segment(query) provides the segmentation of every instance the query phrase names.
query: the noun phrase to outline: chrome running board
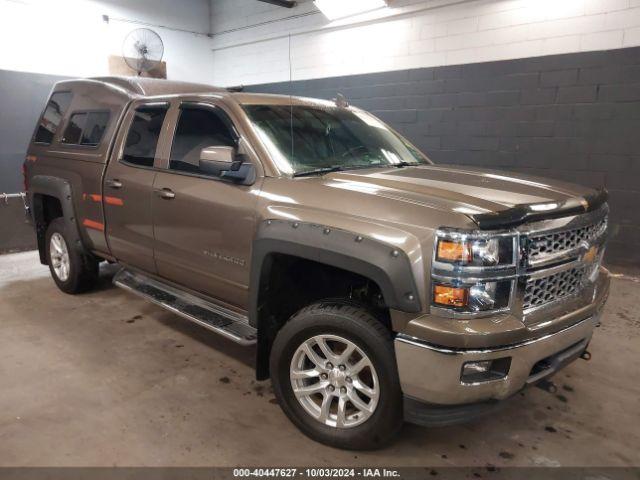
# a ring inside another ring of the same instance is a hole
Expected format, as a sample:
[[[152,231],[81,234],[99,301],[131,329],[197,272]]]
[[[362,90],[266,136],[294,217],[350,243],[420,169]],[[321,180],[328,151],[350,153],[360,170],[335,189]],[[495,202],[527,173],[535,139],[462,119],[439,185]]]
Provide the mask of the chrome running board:
[[[112,280],[114,284],[195,323],[230,339],[239,344],[246,346],[256,344],[257,330],[249,325],[247,317],[158,281],[139,273],[136,273],[126,269],[121,269]]]

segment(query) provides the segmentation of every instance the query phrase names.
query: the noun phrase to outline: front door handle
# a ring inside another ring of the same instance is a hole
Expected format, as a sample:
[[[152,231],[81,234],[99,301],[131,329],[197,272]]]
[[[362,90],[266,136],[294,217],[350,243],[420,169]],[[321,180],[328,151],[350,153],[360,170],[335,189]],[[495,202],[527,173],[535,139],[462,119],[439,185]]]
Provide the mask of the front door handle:
[[[169,200],[173,199],[177,196],[176,195],[171,189],[167,188],[164,188],[160,189],[156,189],[155,191],[156,193],[160,198]]]
[[[117,179],[110,179],[105,181],[106,186],[107,186],[114,189],[118,189],[122,188],[123,184]]]

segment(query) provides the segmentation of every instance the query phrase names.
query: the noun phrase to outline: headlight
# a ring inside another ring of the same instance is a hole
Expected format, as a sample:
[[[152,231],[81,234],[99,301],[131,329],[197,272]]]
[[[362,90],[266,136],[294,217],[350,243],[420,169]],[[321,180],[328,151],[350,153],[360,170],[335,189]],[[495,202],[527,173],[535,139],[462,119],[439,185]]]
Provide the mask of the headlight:
[[[517,235],[511,232],[498,232],[468,231],[440,229],[436,235],[432,268],[432,305],[459,313],[470,315],[508,309],[517,268]]]
[[[491,238],[482,236],[474,238],[465,234],[459,234],[451,232],[438,232],[435,261],[465,266],[506,266],[514,264],[514,244],[512,236],[504,236]]]
[[[433,282],[433,304],[441,307],[450,308],[463,312],[479,312],[503,309],[508,307],[512,283],[509,279],[508,281],[497,281],[481,282],[471,285],[456,285]]]

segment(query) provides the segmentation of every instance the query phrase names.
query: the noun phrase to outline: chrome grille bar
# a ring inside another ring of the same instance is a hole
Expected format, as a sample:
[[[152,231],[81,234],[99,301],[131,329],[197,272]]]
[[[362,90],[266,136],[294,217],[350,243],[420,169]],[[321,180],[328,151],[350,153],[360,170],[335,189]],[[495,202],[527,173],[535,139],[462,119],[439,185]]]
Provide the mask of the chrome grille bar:
[[[559,258],[565,257],[578,250],[585,244],[588,244],[599,237],[607,230],[608,219],[606,216],[595,223],[576,228],[560,231],[529,236],[527,257],[529,266],[534,266],[550,262]]]

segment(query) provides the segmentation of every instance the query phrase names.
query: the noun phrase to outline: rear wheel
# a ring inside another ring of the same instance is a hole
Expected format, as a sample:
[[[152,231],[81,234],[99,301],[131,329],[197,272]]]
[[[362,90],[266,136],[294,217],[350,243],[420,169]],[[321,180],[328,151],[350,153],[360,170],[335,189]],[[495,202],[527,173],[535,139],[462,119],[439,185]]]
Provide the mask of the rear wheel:
[[[56,218],[49,224],[46,234],[46,255],[51,274],[57,286],[65,293],[74,294],[89,290],[95,285],[98,277],[98,267],[99,263],[96,257],[84,249],[77,235],[63,218]]]
[[[378,448],[389,442],[402,426],[402,400],[391,336],[385,327],[366,310],[347,304],[321,302],[301,310],[279,331],[271,351],[271,373],[275,393],[284,411],[297,427],[314,440],[336,447],[356,450]]]

